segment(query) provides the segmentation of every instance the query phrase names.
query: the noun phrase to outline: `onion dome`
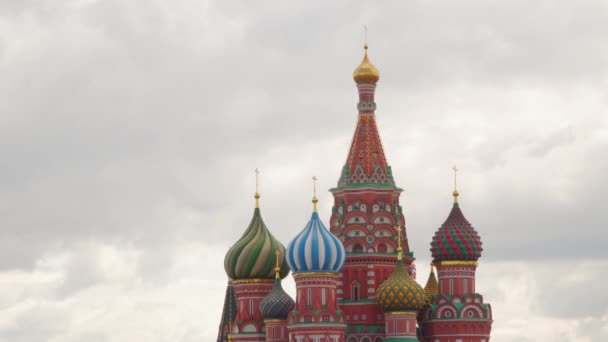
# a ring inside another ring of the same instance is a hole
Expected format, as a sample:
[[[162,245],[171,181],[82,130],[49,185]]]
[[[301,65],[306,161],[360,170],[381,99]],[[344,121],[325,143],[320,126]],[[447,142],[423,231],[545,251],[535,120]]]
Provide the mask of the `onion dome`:
[[[259,205],[259,193],[256,192],[256,207],[254,211],[253,217],[248,227],[240,239],[230,248],[225,257],[224,266],[226,274],[233,280],[244,279],[273,279],[275,275],[274,268],[274,252],[278,250],[283,256],[285,252],[285,247],[270,233],[261,216]],[[283,258],[280,274],[280,278],[285,278],[289,272],[289,267]]]
[[[265,319],[279,319],[283,320],[287,318],[289,312],[293,310],[295,306],[295,302],[282,288],[280,276],[279,257],[280,254],[277,250],[276,254],[277,258],[277,262],[275,270],[275,282],[271,290],[261,302],[260,301],[259,307],[262,314]]]
[[[402,311],[416,311],[422,307],[426,302],[426,297],[424,289],[420,286],[406,270],[403,261],[402,249],[399,235],[398,259],[394,270],[390,277],[383,282],[378,288],[376,294],[376,300],[382,307],[385,312]],[[402,230],[398,227],[398,233]]]
[[[431,270],[426,284],[424,288],[424,291],[426,295],[426,300],[429,305],[433,297],[434,296],[438,294],[438,282],[435,275],[434,270],[434,266],[435,265],[431,264]]]
[[[294,273],[307,272],[340,272],[345,262],[345,251],[341,241],[326,228],[320,219],[317,210],[317,202],[316,193],[313,199],[313,212],[311,218],[304,228],[288,245],[286,258],[289,265]]]
[[[371,62],[368,57],[367,52],[368,47],[366,43],[364,46],[365,52],[364,58],[359,66],[355,69],[353,73],[353,77],[354,81],[358,84],[376,84],[379,79],[380,75],[379,71]]]
[[[480,237],[473,227],[464,216],[459,206],[458,199],[459,194],[456,189],[453,193],[454,199],[453,207],[449,215],[444,223],[437,231],[432,239],[430,252],[432,252],[433,260],[436,262],[451,260],[458,261],[477,261],[481,254],[482,250],[482,243]]]

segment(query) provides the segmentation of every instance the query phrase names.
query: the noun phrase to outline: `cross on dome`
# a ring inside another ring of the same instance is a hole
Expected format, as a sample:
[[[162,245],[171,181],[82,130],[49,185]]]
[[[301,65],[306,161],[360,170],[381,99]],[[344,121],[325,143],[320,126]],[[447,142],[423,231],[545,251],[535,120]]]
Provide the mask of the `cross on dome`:
[[[454,203],[457,203],[458,201],[459,191],[458,193],[457,186],[457,173],[459,170],[456,166],[455,164],[452,168],[452,169],[454,172],[454,192],[453,190]]]
[[[255,200],[255,207],[258,208],[259,208],[259,200],[260,196],[259,191],[259,174],[260,172],[258,168],[255,168],[254,173],[255,171],[256,183],[256,191],[254,196]]]
[[[313,183],[313,197],[312,201],[313,205],[313,211],[316,212],[317,212],[317,207],[318,199],[316,195],[316,183],[318,179],[316,176],[314,176],[312,177]]]
[[[396,231],[397,229],[398,237],[398,250],[397,248],[398,254],[398,260],[402,260],[403,258],[402,248],[401,243],[401,231],[402,229],[400,224],[397,224]]]

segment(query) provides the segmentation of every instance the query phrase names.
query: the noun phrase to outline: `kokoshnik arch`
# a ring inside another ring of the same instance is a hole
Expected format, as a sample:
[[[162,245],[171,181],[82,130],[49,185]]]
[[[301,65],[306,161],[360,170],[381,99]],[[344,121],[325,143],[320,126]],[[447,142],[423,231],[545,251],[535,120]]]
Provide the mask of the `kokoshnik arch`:
[[[242,236],[227,252],[224,263],[228,282],[217,342],[393,342],[410,341],[433,342],[489,342],[492,320],[491,306],[483,301],[482,295],[476,292],[475,274],[482,247],[480,237],[461,212],[455,183],[452,208],[447,218],[432,238],[431,249],[433,261],[428,280],[423,289],[416,281],[415,259],[408,243],[405,218],[399,200],[402,189],[397,186],[383,149],[375,118],[376,104],[373,97],[381,74],[369,59],[366,44],[363,60],[353,73],[359,96],[357,123],[348,155],[335,188],[330,189],[334,199],[328,230],[323,223],[317,210],[316,188],[313,198],[313,210],[308,223],[285,248],[269,231],[261,216],[257,186],[252,220]],[[292,299],[282,288],[281,283],[291,269],[296,285],[296,299]]]

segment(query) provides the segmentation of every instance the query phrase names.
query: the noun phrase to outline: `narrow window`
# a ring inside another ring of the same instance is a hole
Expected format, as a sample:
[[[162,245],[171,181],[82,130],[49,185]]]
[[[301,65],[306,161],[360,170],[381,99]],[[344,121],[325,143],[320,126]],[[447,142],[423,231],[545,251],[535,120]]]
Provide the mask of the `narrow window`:
[[[464,293],[464,294],[468,293],[468,284],[467,279],[463,279]]]
[[[250,300],[249,303],[249,307],[250,315],[253,316],[254,314],[254,309],[253,300]]]
[[[352,289],[352,300],[354,301],[358,301],[359,299],[359,287],[355,285]]]
[[[453,295],[453,279],[449,279],[449,295]]]
[[[324,306],[328,305],[326,303],[326,288],[322,288],[322,305]]]
[[[306,290],[308,291],[307,295],[307,304],[310,309],[312,306],[312,289],[310,288]]]
[[[396,334],[398,333],[398,324],[397,324],[398,322],[396,320],[392,323],[394,323],[393,326],[393,333]]]

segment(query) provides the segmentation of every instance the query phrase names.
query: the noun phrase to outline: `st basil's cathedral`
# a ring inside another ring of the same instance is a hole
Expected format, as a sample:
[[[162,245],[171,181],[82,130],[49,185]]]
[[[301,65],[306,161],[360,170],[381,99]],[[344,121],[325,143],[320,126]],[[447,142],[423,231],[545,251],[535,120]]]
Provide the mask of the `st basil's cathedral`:
[[[313,198],[312,213],[306,226],[285,246],[274,237],[262,219],[259,202],[260,194],[256,191],[253,217],[243,235],[227,252],[224,262],[228,282],[217,342],[254,342],[489,342],[492,320],[491,307],[476,290],[475,273],[482,250],[482,243],[477,232],[464,216],[458,201],[459,192],[454,188],[452,209],[431,240],[432,266],[425,288],[417,284],[413,252],[409,248],[404,215],[399,200],[402,189],[397,186],[383,150],[376,122],[374,95],[380,72],[369,60],[366,44],[363,60],[355,70],[353,76],[359,95],[357,123],[348,155],[335,188],[330,189],[334,199],[328,230],[317,210],[316,190]],[[281,282],[291,271],[296,285],[296,299],[292,298],[283,290]]]

